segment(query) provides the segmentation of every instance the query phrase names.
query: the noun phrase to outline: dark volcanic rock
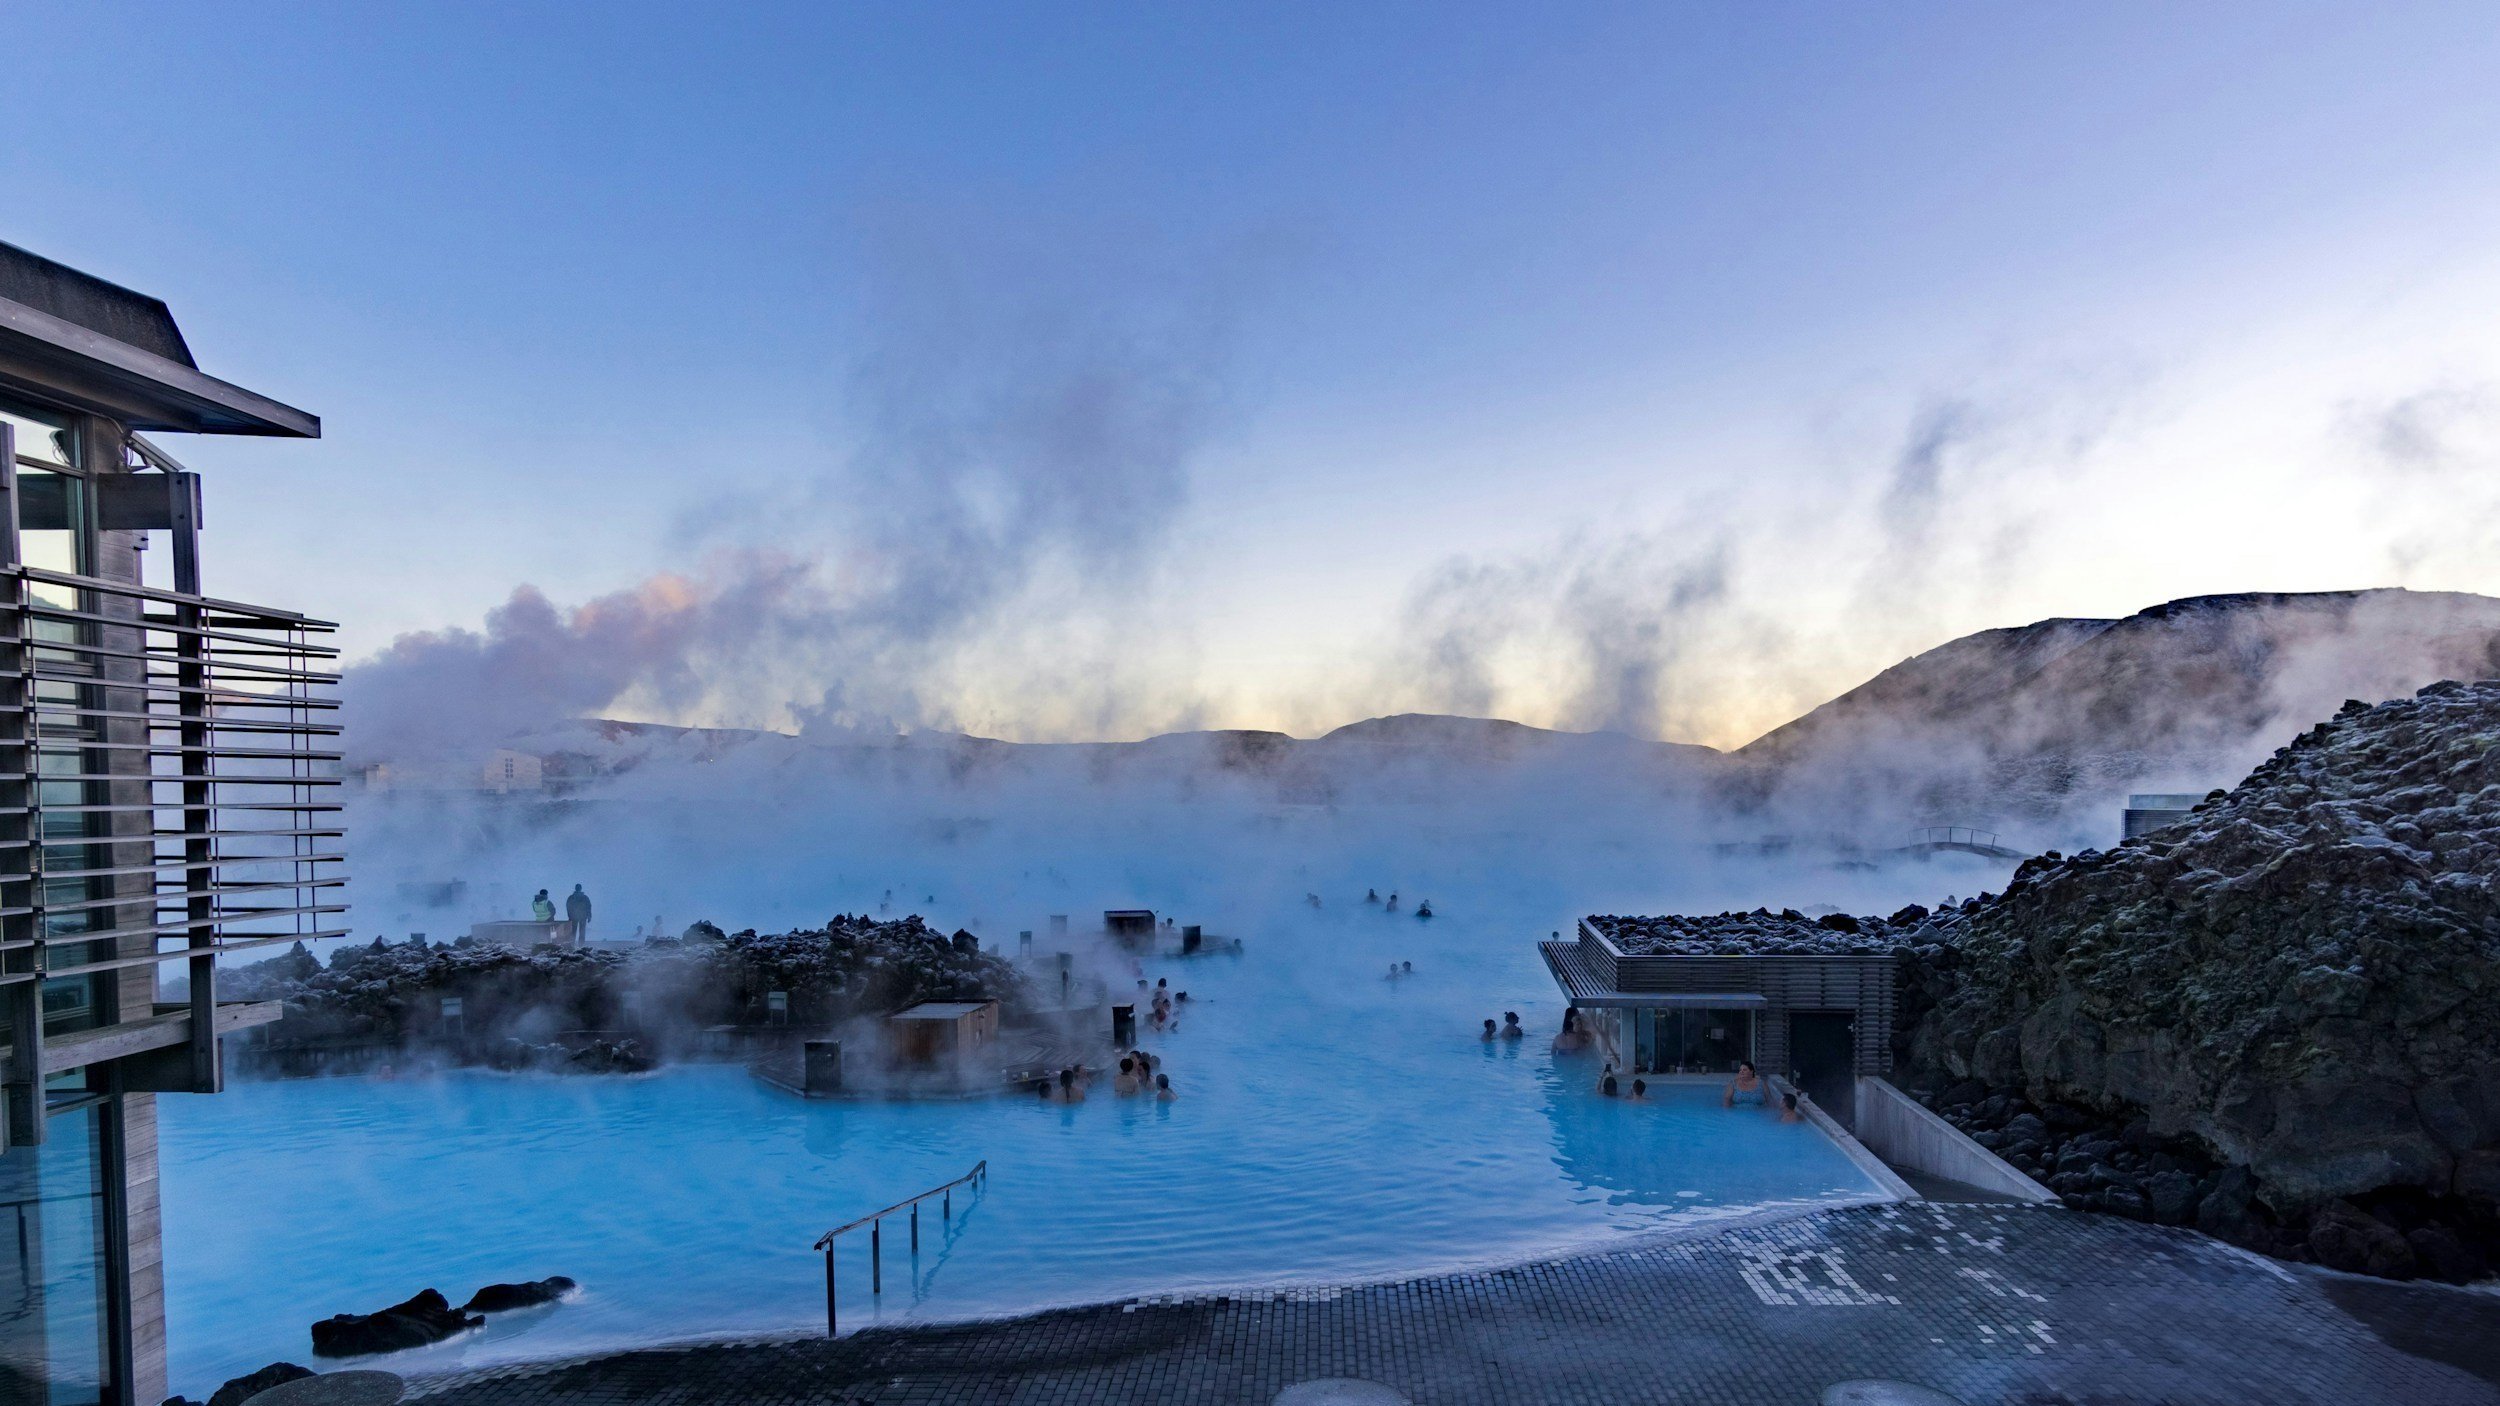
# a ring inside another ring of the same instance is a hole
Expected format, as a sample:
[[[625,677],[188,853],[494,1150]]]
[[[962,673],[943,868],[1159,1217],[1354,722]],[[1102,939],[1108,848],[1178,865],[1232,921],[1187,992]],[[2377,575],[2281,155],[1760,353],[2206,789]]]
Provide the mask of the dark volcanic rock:
[[[1649,916],[1589,915],[1587,923],[1627,955],[1712,955],[1734,953],[1769,955],[1889,955],[1905,936],[1885,919],[1834,914],[1818,920],[1788,909],[1776,914],[1760,909],[1747,913]]]
[[[212,1394],[206,1406],[236,1406],[277,1385],[316,1375],[308,1369],[293,1363],[281,1362],[271,1364],[250,1374],[227,1381]],[[187,1398],[177,1396],[166,1400],[163,1406],[198,1406]]]
[[[2490,1276],[2491,1266],[2487,1260],[2450,1229],[2433,1225],[2407,1231],[2406,1239],[2413,1251],[2417,1268],[2423,1275],[2452,1283],[2469,1283]]]
[[[1013,964],[964,933],[952,940],[915,915],[896,919],[840,914],[818,928],[776,934],[726,933],[707,921],[689,927],[686,939],[624,952],[596,949],[514,949],[464,938],[449,945],[422,940],[341,947],[323,963],[303,948],[220,975],[221,987],[236,999],[283,1001],[286,1014],[267,1033],[271,1044],[353,1041],[423,1048],[448,1059],[554,1064],[542,1044],[549,1030],[635,1034],[594,1052],[561,1051],[560,1062],[578,1072],[639,1073],[667,1052],[654,1038],[713,1025],[763,1022],[767,992],[785,992],[790,1023],[819,1026],[862,1014],[879,1015],[928,998],[999,998],[1012,1004],[1020,986]],[[457,1023],[440,1014],[446,996],[462,1001]],[[514,1038],[535,1049],[511,1050]]]
[[[2415,1255],[2407,1238],[2388,1225],[2347,1202],[2337,1201],[2317,1209],[2307,1233],[2307,1245],[2322,1266],[2349,1272],[2401,1279],[2415,1277]]]
[[[2147,1183],[2150,1218],[2160,1225],[2186,1225],[2195,1219],[2201,1197],[2199,1183],[2194,1176],[2179,1170],[2166,1170],[2155,1174]]]
[[[2500,1023],[2500,683],[2432,685],[2410,700],[2346,707],[2178,825],[2113,850],[2025,864],[2004,896],[1940,913],[1903,944],[1913,966],[1930,948],[1951,947],[1955,963],[1911,1041],[1915,1062],[1944,1078],[2021,1084],[2056,1133],[2086,1109],[2139,1110],[2156,1136],[2192,1135],[2229,1162],[2248,1165],[2270,1206],[2297,1211],[2389,1186],[2487,1202],[2492,1150],[2500,1147],[2500,1064],[2488,1051]],[[2323,1242],[2349,1261],[2361,1232],[2338,1217]],[[2397,1250],[2371,1239],[2367,1256],[2393,1263]]]
[[[539,1281],[491,1284],[478,1290],[462,1308],[463,1312],[484,1314],[540,1305],[557,1301],[577,1287],[576,1281],[564,1276],[553,1276]]]
[[[442,1340],[468,1328],[483,1326],[484,1318],[451,1308],[444,1296],[429,1287],[409,1300],[372,1314],[341,1314],[311,1325],[313,1350],[317,1356],[336,1357],[367,1355],[422,1346]]]

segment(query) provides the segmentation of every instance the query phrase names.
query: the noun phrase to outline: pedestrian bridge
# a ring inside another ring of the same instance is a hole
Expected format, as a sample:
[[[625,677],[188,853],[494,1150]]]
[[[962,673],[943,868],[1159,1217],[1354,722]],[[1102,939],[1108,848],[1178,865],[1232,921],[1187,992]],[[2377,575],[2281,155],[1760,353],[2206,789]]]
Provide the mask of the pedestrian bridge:
[[[2028,853],[2000,844],[1998,832],[1956,826],[1931,826],[1920,829],[1912,843],[1887,851],[1894,856],[1921,857],[1944,852],[1968,853],[1994,859],[2018,861],[2031,857]]]

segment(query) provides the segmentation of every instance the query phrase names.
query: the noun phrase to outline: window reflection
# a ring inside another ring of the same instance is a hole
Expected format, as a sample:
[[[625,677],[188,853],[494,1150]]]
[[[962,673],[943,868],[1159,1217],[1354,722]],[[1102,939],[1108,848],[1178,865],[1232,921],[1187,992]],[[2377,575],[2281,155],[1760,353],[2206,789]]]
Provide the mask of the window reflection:
[[[9,402],[0,402],[0,421],[15,429],[16,451],[20,459],[67,468],[76,466],[76,438],[74,422],[70,416]]]
[[[0,1401],[42,1403],[46,1406],[91,1406],[106,1399],[109,1356],[103,1137],[104,1104],[52,1115],[43,1145],[15,1147],[0,1157]]]

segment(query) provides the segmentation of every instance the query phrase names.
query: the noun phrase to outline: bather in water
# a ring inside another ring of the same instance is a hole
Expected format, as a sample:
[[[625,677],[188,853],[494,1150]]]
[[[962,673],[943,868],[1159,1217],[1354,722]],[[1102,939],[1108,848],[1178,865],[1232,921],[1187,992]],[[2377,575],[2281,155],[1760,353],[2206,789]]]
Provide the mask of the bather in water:
[[[1732,1108],[1742,1103],[1760,1107],[1768,1107],[1769,1086],[1750,1061],[1740,1061],[1737,1072],[1727,1085],[1723,1095],[1723,1105]]]
[[[1499,1034],[1502,1039],[1508,1040],[1523,1039],[1525,1034],[1517,1013],[1505,1011],[1503,1018],[1504,1022]]]
[[[1589,1037],[1579,1023],[1577,1007],[1565,1009],[1561,1032],[1554,1039],[1552,1049],[1558,1053],[1576,1052],[1589,1044]]]

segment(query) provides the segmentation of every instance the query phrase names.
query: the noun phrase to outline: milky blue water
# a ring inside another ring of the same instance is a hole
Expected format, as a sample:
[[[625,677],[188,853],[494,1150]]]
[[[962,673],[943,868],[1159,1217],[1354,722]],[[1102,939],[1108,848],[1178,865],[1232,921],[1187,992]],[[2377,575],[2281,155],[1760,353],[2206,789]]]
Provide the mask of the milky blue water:
[[[1672,1086],[1646,1106],[1597,1097],[1589,1057],[1549,1052],[1561,1009],[1522,923],[1454,916],[1426,925],[1353,906],[1260,924],[1245,955],[1151,964],[1194,998],[1178,1030],[1150,1037],[1181,1096],[1170,1103],[1112,1098],[1107,1085],[1073,1108],[1009,1098],[949,1104],[806,1102],[763,1088],[736,1066],[687,1065],[633,1078],[445,1074],[238,1084],[215,1098],[162,1098],[167,1301],[173,1388],[199,1396],[224,1378],[278,1359],[305,1361],[315,1318],[382,1307],[430,1285],[459,1301],[482,1283],[566,1274],[585,1285],[577,1301],[499,1319],[486,1332],[376,1364],[412,1372],[672,1339],[823,1326],[822,1230],[987,1160],[993,1179],[942,1227],[931,1209],[915,1261],[901,1220],[888,1224],[885,1294],[870,1296],[865,1236],[841,1251],[843,1327],[991,1314],[1149,1293],[1374,1278],[1519,1259],[1769,1205],[1867,1198],[1879,1190],[1813,1127],[1719,1107],[1715,1087]],[[1484,1044],[1479,1022],[1508,1008],[1526,1016],[1530,1040]],[[1390,961],[1413,961],[1414,977],[1385,980]]]

